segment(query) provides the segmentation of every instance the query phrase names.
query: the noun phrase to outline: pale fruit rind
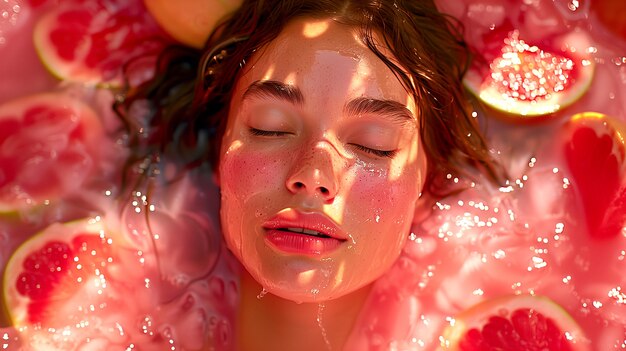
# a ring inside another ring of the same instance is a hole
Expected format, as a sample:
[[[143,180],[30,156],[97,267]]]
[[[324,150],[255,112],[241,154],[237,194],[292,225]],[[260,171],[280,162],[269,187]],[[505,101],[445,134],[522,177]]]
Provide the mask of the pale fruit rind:
[[[25,259],[35,251],[40,249],[46,243],[52,241],[68,242],[77,235],[86,233],[89,234],[98,235],[103,238],[111,239],[113,243],[123,246],[129,245],[124,241],[120,242],[121,237],[114,232],[108,229],[101,218],[97,216],[93,218],[84,219],[63,223],[54,223],[37,233],[20,245],[13,253],[6,264],[2,282],[3,290],[3,302],[11,323],[15,327],[19,327],[28,325],[28,307],[30,299],[19,294],[15,287],[15,283],[19,275],[23,270],[22,265]]]
[[[561,140],[559,144],[565,157],[570,174],[570,179],[580,199],[580,205],[583,210],[589,236],[598,239],[607,239],[621,237],[626,219],[626,152],[626,124],[620,119],[597,112],[582,112],[574,115],[563,125],[560,135]]]
[[[33,107],[50,106],[51,108],[66,111],[68,118],[80,125],[81,131],[81,139],[79,142],[83,144],[87,150],[95,151],[98,142],[103,135],[103,127],[100,118],[94,110],[87,104],[80,99],[65,93],[40,93],[15,99],[0,105],[0,121],[7,118],[15,118],[19,121],[22,122],[26,112]],[[55,200],[55,198],[27,198],[19,200],[4,199],[0,198],[0,216],[7,219],[18,218],[17,212],[23,209],[37,206],[45,200]]]
[[[581,31],[575,31],[560,39],[561,46],[568,48],[561,53],[571,57],[578,73],[571,85],[562,91],[549,94],[540,99],[531,101],[518,99],[507,96],[498,90],[489,77],[485,80],[475,67],[466,72],[463,82],[469,91],[487,105],[499,111],[509,114],[528,118],[542,116],[554,113],[572,104],[581,98],[589,88],[593,79],[595,68],[595,61],[587,53],[590,41],[587,35]]]
[[[39,19],[34,28],[33,41],[37,54],[45,68],[56,78],[60,80],[69,80],[84,83],[88,85],[98,85],[102,84],[103,77],[99,69],[95,68],[91,69],[77,63],[82,62],[92,43],[84,37],[81,47],[75,51],[77,55],[82,55],[83,57],[78,57],[71,61],[65,61],[58,57],[55,47],[51,43],[49,37],[49,29],[54,27],[58,20],[58,11],[53,11],[44,15]],[[117,85],[121,82],[112,82],[113,85]]]
[[[605,130],[612,130],[614,133],[613,137],[617,140],[624,146],[626,146],[625,134],[626,132],[626,125],[623,121],[600,112],[586,111],[574,115],[569,119],[568,124],[575,123],[579,125],[583,125],[595,128],[600,124],[604,126],[608,124],[608,126],[604,127]]]
[[[570,341],[570,345],[574,351],[589,351],[589,342],[581,328],[569,313],[561,306],[549,298],[544,296],[522,295],[511,295],[487,300],[471,307],[457,315],[450,324],[444,331],[441,346],[441,350],[460,351],[458,344],[463,336],[472,328],[482,328],[491,316],[500,315],[500,311],[506,309],[509,313],[521,308],[530,308],[553,320]]]

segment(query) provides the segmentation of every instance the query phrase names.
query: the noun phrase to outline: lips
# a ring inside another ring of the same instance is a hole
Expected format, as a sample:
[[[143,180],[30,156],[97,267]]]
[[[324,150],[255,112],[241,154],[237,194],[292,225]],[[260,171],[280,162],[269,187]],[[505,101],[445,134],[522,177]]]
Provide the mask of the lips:
[[[331,252],[348,239],[347,234],[341,230],[337,224],[321,213],[312,213],[302,212],[290,209],[291,210],[283,211],[264,223],[263,227],[266,231],[266,240],[273,246],[279,250],[284,252],[301,254],[318,255]]]

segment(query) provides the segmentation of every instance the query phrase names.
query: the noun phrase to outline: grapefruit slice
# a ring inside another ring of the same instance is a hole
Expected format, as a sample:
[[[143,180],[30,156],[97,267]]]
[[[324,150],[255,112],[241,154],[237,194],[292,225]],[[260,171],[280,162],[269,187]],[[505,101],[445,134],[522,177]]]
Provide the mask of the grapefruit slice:
[[[92,84],[104,83],[118,86],[122,80],[122,71],[124,64],[141,57],[154,57],[165,45],[168,41],[167,37],[147,12],[140,0],[114,2],[99,0],[82,2],[78,1],[65,2],[40,18],[35,26],[33,37],[35,47],[45,67],[55,76],[60,79]],[[146,64],[143,69],[153,69],[152,65]]]
[[[584,212],[589,233],[593,238],[612,238],[621,234],[626,221],[626,143],[624,139],[626,128],[617,120],[600,113],[592,112],[585,112],[573,116],[563,128],[563,152],[572,177],[572,182],[575,186],[580,197]]]
[[[3,299],[10,321],[23,340],[28,340],[30,349],[58,351],[92,349],[104,350],[113,349],[101,343],[121,343],[136,334],[132,323],[136,323],[136,316],[148,306],[154,307],[153,292],[146,286],[150,281],[138,254],[117,232],[109,231],[103,222],[96,217],[67,223],[54,223],[22,244],[13,254],[7,263],[2,282]]]
[[[66,94],[56,93],[45,93],[17,99],[0,106],[0,212],[10,212],[32,206],[47,200],[52,200],[72,190],[79,189],[97,161],[97,149],[104,132],[99,118],[91,108],[81,101]]]
[[[563,308],[548,298],[528,295],[514,295],[485,301],[463,312],[454,318],[454,323],[445,330],[443,348],[447,350],[466,351],[506,350],[545,351],[581,351],[589,349],[588,342],[579,326]]]
[[[464,77],[464,82],[470,91],[490,107],[509,114],[529,117],[550,114],[573,103],[583,95],[591,83],[594,70],[594,62],[587,54],[589,39],[581,32],[573,32],[562,38],[554,45],[545,42],[539,46],[526,43],[517,31],[513,29],[503,41],[498,52],[487,52],[483,54],[486,64],[476,61]]]
[[[219,1],[211,0],[182,0],[178,1],[164,0],[144,0],[144,4],[148,10],[165,31],[175,39],[184,44],[197,48],[202,48],[209,35],[216,25],[224,16],[238,8],[243,0],[223,0]]]
[[[23,243],[13,254],[6,266],[3,279],[3,298],[11,321],[15,327],[34,325],[63,327],[83,320],[95,311],[88,306],[97,306],[107,295],[107,273],[119,263],[116,248],[120,246],[120,239],[109,232],[99,220],[79,220],[74,222],[53,224]]]

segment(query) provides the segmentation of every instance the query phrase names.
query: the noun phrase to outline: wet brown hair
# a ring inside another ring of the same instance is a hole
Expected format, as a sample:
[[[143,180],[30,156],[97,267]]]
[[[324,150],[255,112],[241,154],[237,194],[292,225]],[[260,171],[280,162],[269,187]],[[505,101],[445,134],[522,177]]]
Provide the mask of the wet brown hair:
[[[501,173],[492,158],[475,120],[469,113],[468,100],[461,82],[469,61],[469,55],[455,20],[438,12],[432,0],[259,0],[244,2],[238,10],[219,24],[209,37],[203,51],[177,46],[169,47],[160,57],[156,78],[142,85],[130,88],[116,104],[116,109],[124,121],[129,132],[132,154],[128,161],[130,165],[140,164],[151,157],[163,154],[189,168],[209,161],[215,168],[219,160],[220,143],[227,119],[230,100],[238,77],[254,53],[278,36],[287,23],[296,17],[331,18],[342,23],[360,28],[363,42],[390,68],[418,104],[421,139],[425,147],[429,173],[426,180],[425,191],[435,195],[446,192],[441,181],[447,173],[466,174],[468,169],[479,170],[491,180],[498,181]],[[137,104],[147,106],[149,112],[138,116],[132,112]],[[393,58],[384,56],[376,46],[381,44],[385,45],[393,53]],[[380,34],[384,43],[377,43],[374,38],[375,33]]]

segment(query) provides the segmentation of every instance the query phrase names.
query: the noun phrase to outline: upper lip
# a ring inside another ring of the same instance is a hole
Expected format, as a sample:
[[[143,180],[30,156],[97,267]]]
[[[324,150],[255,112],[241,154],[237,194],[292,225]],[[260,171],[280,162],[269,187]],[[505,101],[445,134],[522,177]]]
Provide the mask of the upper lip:
[[[335,222],[322,213],[316,212],[304,212],[292,209],[280,212],[272,217],[263,224],[263,228],[268,229],[278,229],[297,228],[307,230],[315,231],[335,239],[342,240],[347,240],[347,235]]]

